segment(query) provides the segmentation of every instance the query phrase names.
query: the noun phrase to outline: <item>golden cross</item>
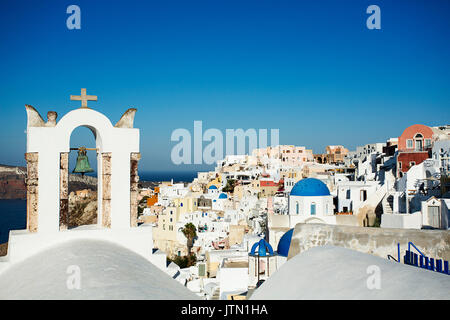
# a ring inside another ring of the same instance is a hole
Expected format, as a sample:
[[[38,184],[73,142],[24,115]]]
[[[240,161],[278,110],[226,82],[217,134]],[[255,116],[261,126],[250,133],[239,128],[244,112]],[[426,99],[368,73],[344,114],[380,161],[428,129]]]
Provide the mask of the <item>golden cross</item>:
[[[97,101],[97,96],[91,95],[86,95],[86,88],[82,88],[81,90],[81,94],[80,96],[70,95],[70,98],[71,100],[80,101],[82,102],[81,108],[88,108],[87,103],[87,101]]]

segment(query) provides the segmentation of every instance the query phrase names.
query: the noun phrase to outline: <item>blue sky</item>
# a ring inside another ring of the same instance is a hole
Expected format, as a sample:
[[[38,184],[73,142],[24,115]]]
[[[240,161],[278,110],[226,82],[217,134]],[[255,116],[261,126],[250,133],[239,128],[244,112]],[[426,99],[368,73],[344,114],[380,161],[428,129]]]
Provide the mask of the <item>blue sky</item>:
[[[316,153],[323,152],[327,144],[342,144],[350,149],[366,143],[381,142],[400,135],[407,126],[418,123],[432,126],[449,123],[450,89],[450,1],[442,0],[426,1],[323,1],[249,1],[219,0],[197,1],[80,1],[43,1],[3,0],[0,4],[0,107],[2,114],[0,132],[0,164],[24,165],[26,116],[24,104],[30,104],[37,108],[44,118],[48,110],[57,111],[60,117],[80,104],[69,99],[70,94],[79,94],[81,88],[87,88],[89,94],[98,95],[100,101],[89,103],[91,107],[105,114],[115,123],[128,107],[138,108],[135,126],[141,129],[141,171],[198,170],[206,167],[190,165],[175,166],[170,161],[170,152],[175,143],[170,141],[171,132],[179,127],[193,131],[193,120],[202,120],[204,129],[267,128],[280,128],[280,144],[305,145]],[[367,30],[366,25],[366,7],[376,3],[381,9],[381,30]],[[66,26],[66,7],[76,3],[81,9],[81,30],[68,30]],[[73,133],[73,145],[94,145],[94,139],[87,130],[80,128]]]

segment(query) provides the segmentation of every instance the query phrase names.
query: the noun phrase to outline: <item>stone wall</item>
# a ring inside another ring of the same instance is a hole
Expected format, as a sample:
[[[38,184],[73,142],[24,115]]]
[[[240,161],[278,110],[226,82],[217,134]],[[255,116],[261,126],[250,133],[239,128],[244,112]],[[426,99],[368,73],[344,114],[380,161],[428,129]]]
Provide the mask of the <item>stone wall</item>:
[[[27,162],[27,176],[26,180],[27,192],[27,229],[31,232],[37,232],[38,226],[38,169],[38,163],[39,153],[26,153],[25,158]]]
[[[130,158],[130,227],[137,227],[138,209],[138,192],[139,194],[138,185],[139,180],[138,171],[138,163],[141,157],[141,153],[131,153]]]
[[[69,190],[68,186],[69,182],[69,177],[68,173],[69,167],[69,154],[66,152],[60,154],[60,213],[59,222],[60,230],[67,230],[69,225]]]
[[[111,228],[111,153],[102,153],[102,212],[102,226],[107,228]]]
[[[317,246],[330,245],[343,247],[385,258],[390,255],[397,259],[397,243],[400,243],[400,253],[402,261],[409,242],[413,242],[417,248],[427,256],[438,259],[450,260],[450,232],[446,230],[422,230],[400,229],[392,229],[361,227],[328,225],[322,224],[297,224],[295,227],[290,247],[288,259],[289,259],[301,252]]]

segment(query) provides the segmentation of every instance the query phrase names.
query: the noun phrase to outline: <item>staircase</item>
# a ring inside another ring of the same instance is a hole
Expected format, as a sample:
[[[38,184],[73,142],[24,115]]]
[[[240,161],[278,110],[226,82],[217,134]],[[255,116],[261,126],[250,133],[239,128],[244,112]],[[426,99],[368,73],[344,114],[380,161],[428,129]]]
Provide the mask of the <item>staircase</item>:
[[[388,192],[384,198],[382,202],[383,210],[383,214],[392,214],[393,212],[393,200],[394,198],[392,193],[390,192]]]

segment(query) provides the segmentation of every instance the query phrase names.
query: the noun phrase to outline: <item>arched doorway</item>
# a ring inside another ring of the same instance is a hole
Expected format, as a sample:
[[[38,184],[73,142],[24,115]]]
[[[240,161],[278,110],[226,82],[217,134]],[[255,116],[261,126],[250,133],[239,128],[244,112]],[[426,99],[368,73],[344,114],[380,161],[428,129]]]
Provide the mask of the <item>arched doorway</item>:
[[[415,142],[415,150],[418,151],[422,151],[424,146],[423,145],[423,135],[419,133],[417,134],[416,134],[414,138]]]

